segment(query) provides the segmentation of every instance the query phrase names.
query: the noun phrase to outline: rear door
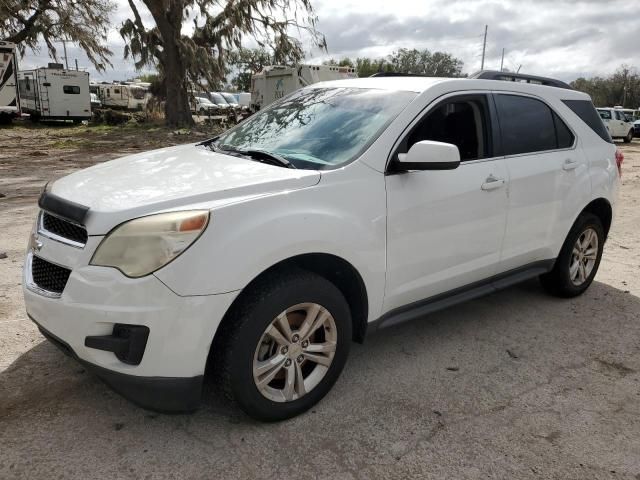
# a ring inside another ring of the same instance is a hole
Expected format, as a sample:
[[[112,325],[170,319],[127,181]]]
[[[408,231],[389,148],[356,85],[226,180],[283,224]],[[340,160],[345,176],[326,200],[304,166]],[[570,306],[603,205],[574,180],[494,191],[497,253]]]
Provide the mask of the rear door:
[[[557,238],[565,235],[574,219],[572,213],[576,189],[589,190],[588,168],[575,134],[561,117],[548,103],[537,97],[505,92],[495,92],[494,97],[500,125],[503,152],[509,177],[508,196],[508,214],[499,272],[504,272],[533,264],[539,261],[554,259],[557,255]]]

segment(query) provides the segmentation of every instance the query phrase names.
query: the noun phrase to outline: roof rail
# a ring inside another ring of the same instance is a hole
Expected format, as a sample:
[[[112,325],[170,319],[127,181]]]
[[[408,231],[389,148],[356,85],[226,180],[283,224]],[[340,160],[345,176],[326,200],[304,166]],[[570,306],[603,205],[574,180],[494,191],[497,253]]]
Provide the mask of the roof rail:
[[[472,74],[467,78],[478,79],[497,80],[528,83],[533,84],[537,84],[572,90],[574,89],[568,84],[559,80],[551,78],[532,75],[509,72],[492,71],[484,70]]]
[[[369,76],[372,77],[424,77],[427,75],[415,74],[408,73],[394,72],[377,72]]]

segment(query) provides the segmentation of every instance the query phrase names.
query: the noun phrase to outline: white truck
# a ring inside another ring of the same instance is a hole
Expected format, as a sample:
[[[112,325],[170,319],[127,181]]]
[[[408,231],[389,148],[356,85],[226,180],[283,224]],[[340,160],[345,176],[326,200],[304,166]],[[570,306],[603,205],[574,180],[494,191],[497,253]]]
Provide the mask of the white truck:
[[[251,109],[256,111],[294,91],[304,87],[318,82],[354,78],[358,78],[355,68],[330,65],[299,65],[294,67],[278,66],[267,66],[260,72],[252,76]]]
[[[30,70],[26,70],[18,72],[18,83],[22,109],[25,112],[30,114],[32,120],[71,120],[75,123],[90,119],[91,113],[89,82],[89,72],[65,69],[59,64],[49,64],[49,66]]]
[[[20,116],[20,99],[17,86],[17,59],[16,55],[15,44],[8,42],[0,41],[0,123],[9,123],[15,117]]]

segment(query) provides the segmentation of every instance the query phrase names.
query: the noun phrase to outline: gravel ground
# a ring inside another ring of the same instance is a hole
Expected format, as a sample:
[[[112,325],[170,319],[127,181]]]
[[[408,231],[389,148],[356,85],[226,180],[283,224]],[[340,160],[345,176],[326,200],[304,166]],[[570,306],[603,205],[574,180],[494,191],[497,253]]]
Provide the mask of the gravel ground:
[[[354,346],[345,371],[330,394],[309,413],[279,424],[258,424],[221,400],[214,385],[207,385],[202,408],[192,415],[163,415],[146,411],[127,402],[43,339],[25,315],[20,286],[22,257],[33,218],[37,191],[45,179],[140,149],[201,138],[205,134],[173,135],[159,129],[51,129],[18,127],[0,131],[0,240],[0,294],[0,478],[301,478],[344,479],[397,478],[481,478],[640,479],[640,245],[636,244],[640,230],[640,142],[622,146],[626,156],[620,206],[595,283],[582,297],[566,301],[545,296],[536,280],[386,331]]]

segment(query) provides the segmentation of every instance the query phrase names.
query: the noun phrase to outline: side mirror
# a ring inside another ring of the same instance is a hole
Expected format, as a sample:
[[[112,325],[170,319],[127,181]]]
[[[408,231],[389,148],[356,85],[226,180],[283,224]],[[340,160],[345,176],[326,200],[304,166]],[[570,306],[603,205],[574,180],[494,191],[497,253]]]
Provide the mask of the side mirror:
[[[398,154],[398,160],[396,164],[397,169],[401,171],[414,170],[447,170],[456,169],[460,164],[460,156],[458,147],[452,144],[434,141],[425,140],[414,143],[406,154]]]

